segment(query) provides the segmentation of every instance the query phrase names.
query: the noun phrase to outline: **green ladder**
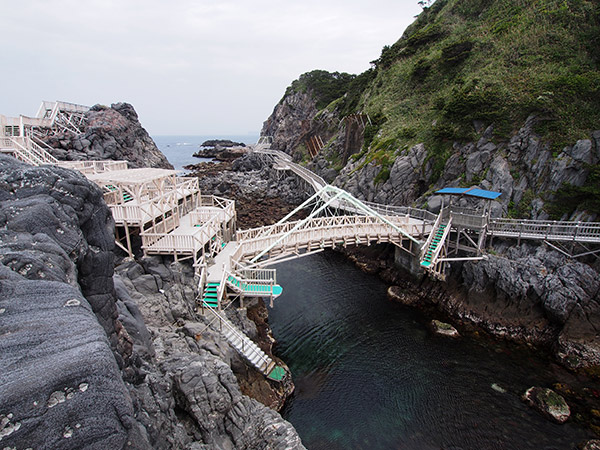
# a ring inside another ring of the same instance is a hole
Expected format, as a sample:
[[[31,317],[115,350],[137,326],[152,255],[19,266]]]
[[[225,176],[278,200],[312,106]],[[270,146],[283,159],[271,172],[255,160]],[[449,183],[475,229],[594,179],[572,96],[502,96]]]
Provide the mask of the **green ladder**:
[[[432,263],[432,258],[435,251],[439,245],[443,236],[446,225],[440,224],[431,242],[423,259],[420,264],[424,267],[429,267]]]
[[[218,295],[217,290],[220,283],[216,282],[208,282],[203,294],[202,301],[202,306],[210,308],[218,308],[219,304],[218,299]]]

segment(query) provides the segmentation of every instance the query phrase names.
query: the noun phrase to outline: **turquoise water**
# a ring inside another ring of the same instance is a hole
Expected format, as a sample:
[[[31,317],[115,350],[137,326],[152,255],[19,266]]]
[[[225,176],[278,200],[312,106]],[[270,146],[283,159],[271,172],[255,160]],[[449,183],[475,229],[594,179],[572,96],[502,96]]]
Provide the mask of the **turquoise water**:
[[[285,290],[269,313],[269,321],[278,342],[275,353],[290,365],[297,389],[281,413],[293,424],[309,449],[416,449],[571,449],[591,435],[572,423],[558,425],[550,422],[521,402],[520,395],[531,385],[550,386],[557,381],[555,372],[561,370],[529,351],[506,347],[494,341],[463,337],[456,341],[432,335],[427,328],[428,319],[416,311],[391,302],[386,297],[386,287],[378,278],[362,273],[340,255],[329,252],[277,265],[278,282]],[[491,388],[494,383],[507,391],[503,393]]]
[[[174,166],[176,170],[182,170],[185,165],[197,163],[208,160],[201,158],[196,158],[192,156],[199,148],[202,143],[208,140],[215,139],[226,139],[247,144],[252,144],[257,142],[259,135],[258,134],[234,135],[227,135],[223,136],[215,135],[211,136],[207,135],[179,136],[152,136],[152,138],[161,152],[166,156],[170,163]]]

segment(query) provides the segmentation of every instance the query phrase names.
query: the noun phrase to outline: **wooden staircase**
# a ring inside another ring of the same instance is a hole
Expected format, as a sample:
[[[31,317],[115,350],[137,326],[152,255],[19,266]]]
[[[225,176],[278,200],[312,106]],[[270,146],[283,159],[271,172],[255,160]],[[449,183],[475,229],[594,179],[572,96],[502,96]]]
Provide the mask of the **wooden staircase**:
[[[285,375],[285,370],[279,366],[255,343],[242,332],[235,327],[225,316],[218,311],[216,307],[207,307],[206,310],[219,321],[219,329],[221,333],[232,346],[254,367],[271,380],[281,382]]]

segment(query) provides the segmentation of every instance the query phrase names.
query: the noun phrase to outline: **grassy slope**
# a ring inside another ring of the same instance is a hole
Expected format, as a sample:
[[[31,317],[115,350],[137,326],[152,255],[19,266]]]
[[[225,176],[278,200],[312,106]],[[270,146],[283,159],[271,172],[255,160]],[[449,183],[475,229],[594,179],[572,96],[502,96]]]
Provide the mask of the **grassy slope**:
[[[431,153],[441,164],[450,153],[453,140],[464,141],[473,137],[473,120],[481,120],[486,124],[494,123],[497,139],[505,139],[521,125],[530,113],[536,113],[547,119],[538,130],[556,149],[589,135],[600,124],[600,13],[595,2],[584,0],[438,0],[431,8],[423,12],[395,45],[385,49],[377,62],[377,75],[371,87],[362,95],[363,108],[371,115],[382,114],[387,118],[371,147],[371,151],[399,149],[420,142],[428,142]]]
[[[542,118],[536,131],[557,152],[565,146],[589,137],[592,131],[600,128],[600,10],[596,0],[437,0],[431,7],[424,10],[396,43],[383,49],[381,56],[373,62],[374,68],[358,76],[315,71],[302,75],[286,92],[311,89],[320,108],[337,111],[340,117],[359,111],[368,113],[372,123],[365,130],[365,144],[361,153],[353,157],[365,164],[374,160],[383,167],[376,181],[384,181],[397,155],[414,144],[424,142],[434,164],[433,183],[440,174],[455,142],[466,142],[475,138],[474,121],[479,120],[486,126],[493,124],[495,142],[505,141],[522,126],[526,118],[533,113]],[[600,186],[590,187],[600,198]]]

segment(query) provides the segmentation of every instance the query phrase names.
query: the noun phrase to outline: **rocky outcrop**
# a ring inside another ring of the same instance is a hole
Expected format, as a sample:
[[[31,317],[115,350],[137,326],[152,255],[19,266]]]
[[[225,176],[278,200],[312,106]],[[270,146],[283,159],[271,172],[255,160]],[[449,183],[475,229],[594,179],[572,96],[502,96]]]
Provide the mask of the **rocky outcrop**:
[[[383,168],[373,162],[365,164],[360,160],[347,164],[335,180],[334,184],[348,191],[361,200],[372,201],[385,204],[400,205],[410,204],[426,190],[431,170],[425,163],[427,152],[423,143],[409,149],[396,158],[390,170],[389,179],[384,183],[379,183],[375,180]]]
[[[266,136],[270,136],[273,138],[272,147],[292,155],[296,149],[300,146],[311,132],[313,132],[313,120],[317,112],[316,102],[311,92],[307,91],[305,92],[296,92],[290,95],[286,95],[274,109],[272,114],[263,125],[261,135]]]
[[[451,325],[447,323],[437,320],[432,320],[430,323],[430,328],[434,334],[445,337],[453,338],[455,339],[460,337],[459,332]]]
[[[134,408],[122,378],[131,373],[131,340],[118,320],[112,281],[112,250],[114,242],[112,215],[104,203],[101,191],[77,172],[52,167],[34,168],[0,156],[0,215],[1,307],[0,322],[5,333],[2,342],[0,384],[0,403],[5,410],[0,413],[11,420],[4,424],[3,446],[23,446],[63,448],[146,448],[144,437],[134,419]]]
[[[303,448],[294,428],[277,413],[241,393],[235,374],[248,370],[246,364],[204,318],[196,315],[192,268],[178,263],[168,266],[157,258],[121,262],[114,274],[113,223],[100,190],[79,173],[55,167],[34,168],[0,156],[0,329],[4,333],[0,345],[0,442],[4,448],[162,448],[241,448]]]
[[[531,330],[531,336],[546,330],[545,335],[552,336],[552,344],[559,359],[569,366],[574,367],[600,365],[600,342],[595,331],[600,315],[600,279],[596,271],[589,266],[567,258],[559,253],[540,246],[523,244],[519,247],[508,247],[502,255],[489,255],[487,260],[465,263],[462,267],[462,281],[467,290],[464,308],[469,310],[472,316],[478,315],[491,325]],[[527,333],[521,332],[522,338]]]
[[[570,416],[570,409],[563,397],[552,390],[547,388],[531,387],[523,395],[523,400],[532,407],[551,420],[561,424],[567,421]]]
[[[29,280],[1,265],[0,286],[2,294],[0,298],[0,320],[3,337],[0,341],[0,383],[1,415],[8,420],[0,425],[0,442],[4,448],[88,448],[92,449],[121,448],[149,448],[148,444],[135,420],[133,405],[105,333],[88,302],[77,288],[61,282],[41,280]]]
[[[440,199],[431,196],[431,192],[444,187],[474,186],[503,193],[492,209],[493,216],[506,216],[509,212],[523,218],[548,219],[548,213],[544,208],[545,203],[564,183],[581,187],[586,181],[590,164],[597,164],[600,159],[600,149],[596,137],[600,132],[594,132],[590,138],[577,141],[573,146],[568,146],[554,156],[548,144],[541,141],[533,131],[538,119],[531,115],[519,131],[507,142],[496,143],[493,139],[493,126],[482,130],[478,141],[464,144],[454,143],[454,150],[447,160],[438,178],[432,181],[433,169],[428,159],[428,152],[425,145],[419,144],[401,152],[393,162],[387,180],[378,182],[378,177],[384,168],[375,162],[365,163],[364,158],[347,164],[333,182],[359,198],[386,204],[401,205],[414,204],[427,206],[432,211],[439,209]],[[467,206],[468,200],[462,199],[463,206]]]
[[[230,165],[208,163],[208,165],[201,164],[186,167],[195,175],[199,177],[199,182],[202,192],[234,199],[236,203],[237,224],[241,228],[248,228],[271,224],[282,218],[294,209],[294,205],[299,204],[308,197],[299,180],[294,177],[282,177],[269,164],[265,164],[258,155],[250,153],[238,158]]]
[[[125,103],[117,103],[108,107],[100,105],[94,105],[86,114],[82,134],[76,134],[66,132],[60,133],[45,138],[47,144],[55,149],[50,152],[60,160],[127,160],[131,168],[146,167],[167,168],[172,170],[173,167],[157,147],[145,129],[141,126],[137,114],[132,105]]]

